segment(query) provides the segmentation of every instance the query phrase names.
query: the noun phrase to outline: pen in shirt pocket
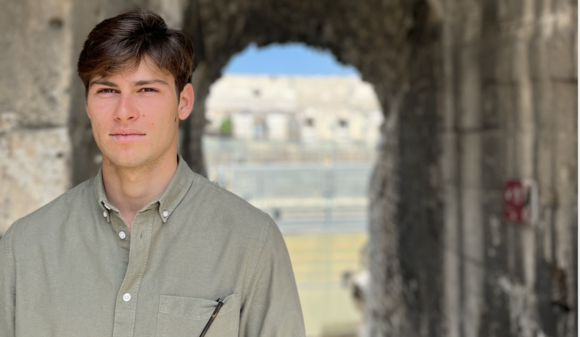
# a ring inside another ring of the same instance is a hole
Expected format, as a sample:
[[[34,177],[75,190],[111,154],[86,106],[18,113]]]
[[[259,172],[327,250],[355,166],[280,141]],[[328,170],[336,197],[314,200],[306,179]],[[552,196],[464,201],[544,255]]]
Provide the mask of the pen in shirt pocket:
[[[204,337],[207,332],[215,319],[219,311],[223,305],[224,303],[222,299],[218,297],[217,301],[218,303],[215,309],[206,325],[203,330],[200,336],[200,337]]]

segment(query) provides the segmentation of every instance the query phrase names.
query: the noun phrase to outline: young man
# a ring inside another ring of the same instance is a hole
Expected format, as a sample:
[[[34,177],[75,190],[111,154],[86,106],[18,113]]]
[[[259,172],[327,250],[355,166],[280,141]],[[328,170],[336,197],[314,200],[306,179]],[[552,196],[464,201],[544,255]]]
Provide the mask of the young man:
[[[52,202],[13,224],[0,242],[0,336],[119,336],[199,336],[208,325],[206,336],[304,336],[303,318],[289,258],[282,236],[272,219],[239,198],[193,173],[177,152],[178,121],[187,118],[193,108],[194,94],[189,79],[193,70],[193,50],[191,42],[181,32],[169,29],[158,15],[147,11],[132,11],[102,22],[89,34],[78,62],[78,72],[86,87],[87,109],[95,139],[103,155],[102,167],[97,176],[70,190]]]

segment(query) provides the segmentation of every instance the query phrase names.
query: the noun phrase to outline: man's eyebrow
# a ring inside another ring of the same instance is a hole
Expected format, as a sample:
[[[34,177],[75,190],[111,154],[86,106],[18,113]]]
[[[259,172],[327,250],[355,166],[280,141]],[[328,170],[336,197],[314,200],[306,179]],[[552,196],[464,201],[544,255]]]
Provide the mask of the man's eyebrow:
[[[114,83],[109,81],[103,80],[95,80],[90,82],[89,87],[91,87],[93,85],[98,84],[111,87],[119,87]]]
[[[169,86],[169,85],[166,81],[159,79],[155,79],[151,80],[143,80],[135,82],[132,83],[133,86],[140,86],[152,84],[157,83]]]

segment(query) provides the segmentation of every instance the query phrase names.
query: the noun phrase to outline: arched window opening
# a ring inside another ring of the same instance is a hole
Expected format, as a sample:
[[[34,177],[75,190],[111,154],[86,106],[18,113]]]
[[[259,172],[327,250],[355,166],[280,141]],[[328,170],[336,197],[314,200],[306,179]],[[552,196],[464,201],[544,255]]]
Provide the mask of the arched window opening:
[[[233,192],[270,215],[275,220],[283,234],[290,254],[303,308],[308,336],[326,335],[330,333],[355,334],[362,319],[361,305],[357,305],[365,281],[363,248],[367,240],[367,187],[379,140],[382,114],[372,86],[362,81],[356,69],[339,64],[330,53],[319,51],[301,44],[287,44],[261,48],[251,45],[233,58],[223,71],[223,76],[212,85],[206,103],[206,127],[203,143],[209,179]]]

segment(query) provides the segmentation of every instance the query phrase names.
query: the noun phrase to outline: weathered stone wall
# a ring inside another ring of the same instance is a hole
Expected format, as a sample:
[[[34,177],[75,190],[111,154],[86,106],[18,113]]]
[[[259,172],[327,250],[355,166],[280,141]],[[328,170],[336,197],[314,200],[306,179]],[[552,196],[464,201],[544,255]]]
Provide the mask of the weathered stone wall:
[[[136,6],[159,10],[172,26],[181,27],[195,40],[197,69],[192,80],[197,98],[192,116],[181,127],[181,151],[194,170],[204,174],[201,135],[205,124],[204,107],[209,88],[231,57],[253,41],[260,45],[293,41],[331,50],[339,60],[357,67],[365,80],[373,85],[385,115],[379,157],[369,189],[371,199],[369,244],[371,283],[366,315],[369,336],[566,336],[575,335],[577,312],[577,189],[577,134],[576,1],[564,0],[368,0],[364,1],[230,0],[85,1],[75,0],[19,1],[0,0],[0,187],[0,229],[97,172],[98,153],[85,112],[84,89],[76,76],[76,60],[89,30],[101,20]],[[516,226],[502,221],[502,181],[509,177],[534,179],[539,185],[539,220],[534,227]]]
[[[68,134],[68,118],[71,94],[69,90],[72,68],[70,64],[72,33],[67,20],[72,4],[71,0],[48,0],[43,2],[29,1],[2,1],[0,15],[0,98],[0,235],[17,219],[31,212],[61,194],[70,186],[69,167],[71,158],[70,141]]]
[[[576,1],[466,1],[442,0],[444,14],[443,33],[441,148],[442,187],[441,194],[444,204],[444,275],[443,308],[446,336],[576,336],[577,322],[577,205],[577,66]],[[505,178],[532,179],[538,183],[539,197],[539,221],[533,226],[513,225],[502,218],[502,185]]]

